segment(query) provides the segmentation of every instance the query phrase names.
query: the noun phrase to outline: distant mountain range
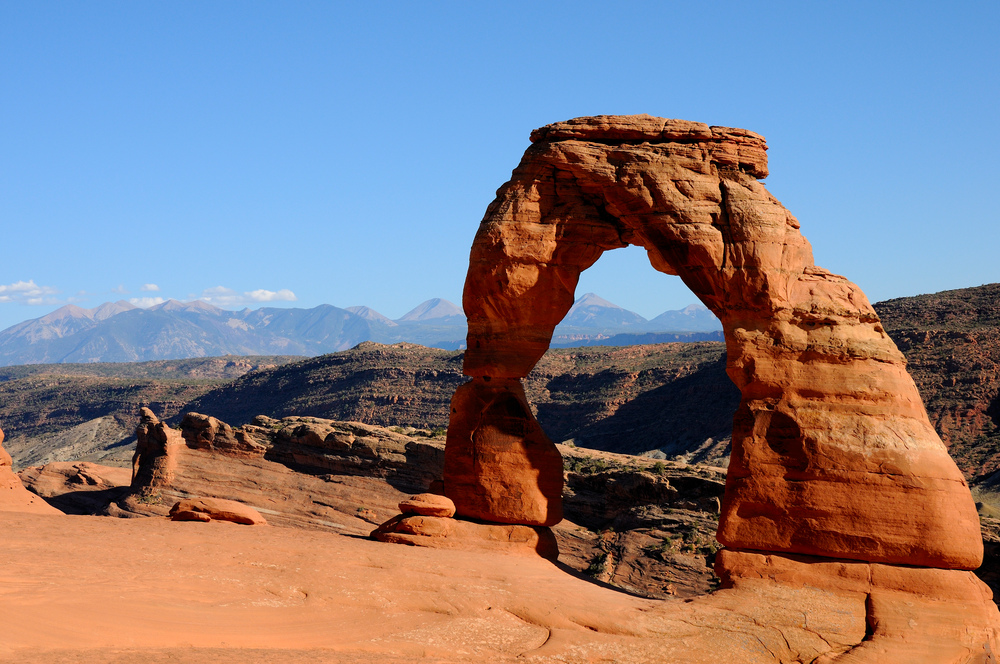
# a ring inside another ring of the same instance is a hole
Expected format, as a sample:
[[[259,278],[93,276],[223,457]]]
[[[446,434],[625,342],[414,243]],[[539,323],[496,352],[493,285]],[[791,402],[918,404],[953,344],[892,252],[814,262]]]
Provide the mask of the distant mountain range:
[[[395,321],[364,305],[343,309],[326,304],[311,308],[268,308],[228,311],[199,300],[183,303],[172,300],[144,309],[125,301],[106,303],[90,310],[69,304],[43,317],[23,322],[0,332],[0,366],[40,363],[128,362],[228,355],[293,355],[314,356],[347,349],[367,340],[382,343],[408,342],[450,350],[464,348],[467,322],[459,306],[438,298],[426,301]],[[721,324],[707,309],[697,304],[664,313],[651,321],[589,293],[579,298],[555,332],[552,347],[596,345],[626,345],[672,341],[722,340]]]

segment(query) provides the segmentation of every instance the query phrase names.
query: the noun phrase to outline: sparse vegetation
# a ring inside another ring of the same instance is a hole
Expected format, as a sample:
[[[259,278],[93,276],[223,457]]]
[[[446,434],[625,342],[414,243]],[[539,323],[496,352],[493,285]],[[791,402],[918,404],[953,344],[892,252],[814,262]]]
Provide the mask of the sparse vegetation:
[[[593,558],[584,573],[591,576],[596,576],[605,571],[605,565],[607,561],[608,554],[605,552],[601,552]]]

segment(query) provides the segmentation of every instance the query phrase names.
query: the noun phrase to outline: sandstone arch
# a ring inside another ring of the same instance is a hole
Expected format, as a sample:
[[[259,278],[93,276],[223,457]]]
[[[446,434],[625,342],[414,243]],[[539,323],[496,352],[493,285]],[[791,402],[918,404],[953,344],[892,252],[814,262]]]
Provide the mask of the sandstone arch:
[[[743,393],[734,421],[733,450],[718,538],[732,552],[773,552],[961,570],[976,569],[983,558],[978,519],[967,485],[930,424],[903,357],[884,331],[863,292],[848,280],[817,267],[796,219],[757,180],[768,175],[764,139],[753,132],[643,115],[581,118],[536,129],[523,159],[488,209],[473,243],[464,297],[469,329],[464,369],[473,379],[455,392],[444,469],[444,490],[462,516],[494,522],[549,526],[560,520],[561,459],[530,413],[520,382],[547,349],[554,328],[571,307],[578,276],[605,251],[630,244],[644,246],[655,269],[678,276],[722,321],[727,343],[729,376]],[[738,559],[729,554],[722,566],[739,567]]]

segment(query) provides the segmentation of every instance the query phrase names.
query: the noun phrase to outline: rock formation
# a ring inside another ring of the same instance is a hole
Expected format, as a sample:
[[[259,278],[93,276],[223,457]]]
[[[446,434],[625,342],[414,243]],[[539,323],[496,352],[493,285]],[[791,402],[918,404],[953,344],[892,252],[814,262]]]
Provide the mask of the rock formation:
[[[176,450],[185,444],[180,432],[171,428],[165,423],[160,421],[149,407],[141,407],[140,412],[140,423],[136,430],[137,443],[132,462],[132,488],[138,490],[149,490],[171,484],[176,466]]]
[[[371,536],[379,541],[437,548],[451,548],[496,551],[512,554],[535,555],[554,560],[559,557],[559,548],[551,529],[524,525],[486,524],[454,519],[455,511],[454,503],[446,497],[428,493],[414,495],[398,504],[400,515],[384,523],[372,532]]]
[[[246,525],[266,525],[266,521],[256,509],[236,501],[216,498],[191,498],[179,501],[172,506],[169,513],[172,520],[179,521],[192,521],[207,522],[212,520],[225,521]]]
[[[0,429],[0,511],[29,512],[44,514],[63,514],[59,510],[51,506],[40,498],[26,490],[19,478],[13,471],[11,457],[3,448],[4,433]]]
[[[548,347],[555,326],[571,308],[579,275],[606,251],[631,244],[644,247],[654,269],[679,277],[723,323],[727,346],[727,373],[743,395],[734,420],[732,453],[717,539],[730,551],[718,559],[717,570],[729,586],[737,588],[754,578],[777,579],[864,594],[870,599],[866,614],[880,640],[856,652],[857,660],[889,643],[879,624],[904,641],[918,622],[947,622],[947,644],[963,652],[997,645],[998,615],[984,587],[972,574],[984,555],[977,514],[966,483],[931,426],[905,362],[858,286],[817,266],[797,221],[757,180],[768,175],[764,139],[753,132],[648,116],[599,116],[553,124],[534,131],[522,161],[487,210],[472,247],[463,303],[470,327],[463,371],[472,378],[454,396],[444,466],[444,493],[455,502],[458,517],[542,526],[559,519],[562,473],[558,452],[542,433],[524,402],[521,382]],[[940,589],[967,587],[971,613],[951,613],[957,622],[934,618],[955,596]],[[837,582],[846,568],[865,583]],[[910,602],[911,610],[898,609],[896,601]]]

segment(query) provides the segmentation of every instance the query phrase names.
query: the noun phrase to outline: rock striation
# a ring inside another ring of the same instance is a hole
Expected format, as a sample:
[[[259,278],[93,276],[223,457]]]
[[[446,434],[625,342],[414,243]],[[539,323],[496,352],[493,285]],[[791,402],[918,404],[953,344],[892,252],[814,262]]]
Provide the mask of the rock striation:
[[[732,452],[717,538],[732,554],[717,558],[717,570],[730,586],[752,577],[774,580],[773,556],[800,556],[806,572],[782,575],[784,581],[816,580],[820,587],[834,588],[844,561],[857,561],[870,573],[867,594],[905,592],[930,598],[901,622],[879,622],[888,610],[869,605],[868,622],[892,626],[865,654],[917,633],[913,625],[928,620],[943,624],[950,595],[936,590],[947,585],[980,589],[967,595],[976,615],[949,614],[957,628],[948,632],[946,649],[996,648],[1000,618],[973,573],[984,556],[978,518],[967,484],[930,423],[904,359],[857,285],[816,265],[798,221],[761,184],[768,171],[764,138],[752,132],[643,115],[582,118],[546,126],[531,133],[532,145],[488,209],[473,243],[463,301],[469,328],[463,371],[473,378],[454,395],[444,465],[444,493],[456,503],[457,515],[495,522],[546,525],[560,513],[562,476],[557,452],[521,401],[519,386],[547,349],[555,327],[571,308],[579,275],[606,251],[632,244],[644,247],[655,270],[679,277],[723,323],[727,347],[727,372],[742,394],[733,425]],[[926,574],[904,572],[911,567],[925,568]],[[859,650],[854,661],[870,661]]]

